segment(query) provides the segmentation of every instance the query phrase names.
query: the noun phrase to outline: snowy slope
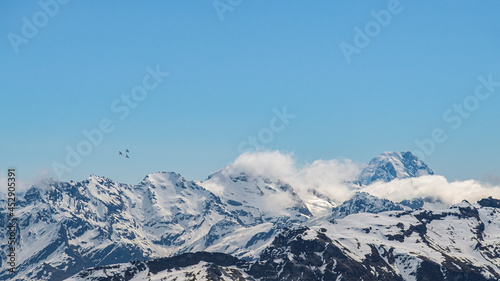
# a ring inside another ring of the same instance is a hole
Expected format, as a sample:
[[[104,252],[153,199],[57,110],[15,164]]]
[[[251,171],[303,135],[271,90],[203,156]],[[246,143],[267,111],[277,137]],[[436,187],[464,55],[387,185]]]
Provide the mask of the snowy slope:
[[[142,182],[134,186],[116,183],[106,178],[92,176],[81,182],[47,182],[45,186],[31,188],[21,200],[17,215],[20,225],[19,247],[17,259],[19,265],[19,276],[26,278],[57,280],[58,276],[71,274],[89,266],[95,266],[146,258],[161,257],[188,251],[205,249],[222,236],[231,232],[231,228],[241,224],[237,216],[228,212],[220,199],[209,191],[191,181],[187,181],[176,173],[156,173],[147,176]],[[0,279],[10,276],[4,267],[0,274]],[[7,245],[5,233],[0,233],[0,241]],[[227,227],[222,230],[213,228],[222,225]],[[1,212],[1,219],[5,220],[6,212]]]
[[[251,176],[244,173],[232,174],[228,169],[224,169],[213,174],[205,181],[201,185],[223,199],[229,204],[228,209],[233,212],[238,213],[249,212],[246,214],[247,223],[260,223],[268,221],[273,221],[280,217],[285,218],[289,218],[294,221],[303,221],[312,216],[306,205],[289,184],[276,180],[265,178],[258,176]]]
[[[176,277],[183,281],[188,276],[198,276],[200,280],[453,280],[459,281],[472,280],[498,280],[500,276],[500,212],[498,208],[463,202],[446,209],[431,211],[424,210],[404,211],[389,211],[376,214],[364,213],[353,214],[331,222],[326,217],[317,219],[305,225],[286,228],[263,250],[258,261],[247,262],[222,254],[216,259],[207,257],[207,253],[196,253],[124,266],[118,275],[124,276],[124,272],[133,272],[133,278],[146,277],[149,273],[152,280],[172,280]],[[98,280],[94,276],[103,276],[105,268],[86,270],[74,276],[69,280]],[[221,273],[210,277],[206,269]],[[224,272],[231,272],[233,276],[226,276]],[[113,280],[109,277],[99,280]],[[500,204],[500,200],[496,200],[494,204]]]

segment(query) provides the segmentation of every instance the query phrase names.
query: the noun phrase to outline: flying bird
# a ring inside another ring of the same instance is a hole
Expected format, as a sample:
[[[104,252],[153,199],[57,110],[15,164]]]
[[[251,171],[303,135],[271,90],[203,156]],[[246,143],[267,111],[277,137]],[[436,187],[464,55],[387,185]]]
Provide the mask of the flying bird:
[[[129,153],[129,151],[130,150],[126,149],[126,153]]]
[[[123,155],[121,151],[119,151],[119,155]]]
[[[126,158],[129,158],[128,154],[127,156],[126,154]]]

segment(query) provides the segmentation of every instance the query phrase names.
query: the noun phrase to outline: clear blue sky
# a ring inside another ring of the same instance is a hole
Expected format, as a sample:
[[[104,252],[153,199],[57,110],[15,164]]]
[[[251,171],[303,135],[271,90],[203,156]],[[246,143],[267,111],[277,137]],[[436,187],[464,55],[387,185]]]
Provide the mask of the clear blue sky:
[[[2,174],[9,167],[17,167],[19,177],[32,180],[42,176],[54,176],[53,162],[65,164],[66,146],[74,147],[85,138],[81,131],[98,128],[101,120],[109,117],[115,129],[110,133],[62,179],[80,180],[93,173],[128,183],[138,183],[146,174],[162,170],[179,172],[188,179],[202,179],[237,158],[241,142],[268,128],[277,108],[296,115],[284,128],[278,123],[280,130],[265,147],[294,153],[300,162],[344,157],[363,163],[384,151],[418,150],[415,140],[430,138],[435,128],[442,128],[448,138],[424,159],[438,173],[450,179],[488,179],[500,175],[500,88],[477,106],[456,130],[451,127],[459,121],[444,121],[443,114],[472,95],[479,84],[478,75],[500,82],[500,3],[496,1],[399,1],[398,12],[392,13],[389,23],[372,32],[371,42],[347,61],[340,46],[342,42],[355,46],[356,27],[363,29],[375,19],[371,12],[387,9],[391,1],[244,1],[219,16],[212,1],[75,1],[62,5],[49,16],[36,1],[1,1],[0,6],[1,99],[0,154]],[[148,67],[157,67],[169,74],[122,121],[110,105],[123,94],[129,95],[134,87],[142,85]],[[35,21],[40,26],[35,33],[27,27],[23,17],[32,25]],[[117,155],[126,148],[131,149],[130,160]],[[239,2],[220,0],[225,5]],[[449,117],[458,118],[454,112]]]

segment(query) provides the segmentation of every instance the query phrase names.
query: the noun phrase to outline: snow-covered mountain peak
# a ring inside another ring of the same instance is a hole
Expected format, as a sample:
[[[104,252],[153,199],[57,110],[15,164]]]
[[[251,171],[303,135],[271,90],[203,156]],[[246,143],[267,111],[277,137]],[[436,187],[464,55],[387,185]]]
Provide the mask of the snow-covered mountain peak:
[[[359,175],[358,183],[362,185],[368,185],[376,181],[383,181],[388,182],[394,179],[399,178],[397,179],[416,177],[427,175],[433,175],[434,173],[428,166],[409,151],[402,152],[385,152],[374,158],[368,164],[362,171],[360,177]]]
[[[208,176],[206,180],[204,181],[210,181],[215,182],[213,181],[224,183],[227,181],[238,182],[238,181],[243,182],[248,182],[249,180],[253,180],[257,178],[259,178],[259,176],[252,176],[242,171],[235,171],[230,169],[226,167],[226,168],[220,170],[215,172]]]
[[[466,200],[464,200],[460,202],[452,205],[451,207],[450,205],[450,209],[457,208],[472,208],[474,207],[471,203]]]
[[[291,185],[279,179],[272,179],[259,175],[240,170],[234,170],[228,166],[214,173],[206,180],[199,184],[227,202],[229,210],[246,214],[244,221],[250,224],[261,220],[266,221],[270,219],[283,216],[301,220],[312,215],[305,204],[300,197],[296,194]]]
[[[336,219],[343,218],[349,215],[359,213],[378,213],[382,212],[389,211],[403,210],[404,208],[400,205],[393,202],[389,200],[377,197],[364,192],[357,192],[354,196],[340,205],[332,209],[332,213],[331,218]]]
[[[107,180],[108,178],[101,176],[93,174],[92,174],[86,179],[89,180],[93,180],[98,181]]]
[[[187,180],[178,173],[174,172],[165,172],[161,171],[163,172],[158,172],[150,174],[147,175],[140,184],[144,185],[145,184],[150,184],[154,186],[159,186],[164,185],[175,184],[180,182],[184,182]]]

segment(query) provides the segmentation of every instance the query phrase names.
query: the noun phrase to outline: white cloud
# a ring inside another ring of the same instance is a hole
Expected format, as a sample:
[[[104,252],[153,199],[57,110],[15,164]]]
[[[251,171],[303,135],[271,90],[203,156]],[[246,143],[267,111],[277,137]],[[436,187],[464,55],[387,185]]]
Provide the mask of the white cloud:
[[[273,179],[279,179],[289,183],[302,198],[309,196],[312,189],[331,198],[335,202],[340,203],[348,199],[357,191],[363,191],[379,197],[386,198],[398,202],[402,200],[423,197],[431,197],[440,199],[443,203],[452,204],[467,200],[472,203],[489,196],[500,198],[500,187],[473,180],[449,182],[442,176],[424,176],[415,178],[396,180],[389,182],[376,182],[369,186],[359,187],[350,183],[357,178],[363,166],[348,159],[319,160],[300,166],[292,154],[284,154],[278,151],[263,151],[265,152],[246,153],[241,155],[230,165],[224,169],[226,173],[237,174],[244,172],[253,176],[260,176]]]
[[[363,188],[362,190],[373,195],[389,199],[395,201],[402,201],[400,200],[422,197],[432,197],[440,199],[443,203],[452,204],[458,203],[464,200],[474,203],[480,199],[490,196],[500,198],[500,187],[488,185],[475,180],[458,181],[448,182],[444,176],[433,175],[435,176],[425,176],[414,178],[396,180],[386,183],[378,182]]]
[[[269,178],[279,178],[283,179],[296,172],[295,162],[296,162],[291,154],[283,154],[278,151],[264,151],[266,152],[246,153],[242,154],[231,164],[224,170],[231,174],[239,174],[241,171],[252,176],[261,176]]]
[[[446,178],[438,175],[396,180],[387,183],[383,182],[376,182],[371,185],[360,187],[350,183],[356,179],[360,173],[363,166],[348,159],[318,160],[311,163],[299,164],[293,154],[288,154],[277,151],[262,151],[264,152],[246,153],[242,154],[231,164],[221,171],[225,174],[237,175],[243,172],[251,176],[259,176],[272,179],[278,179],[290,184],[301,198],[307,201],[312,198],[311,191],[324,194],[338,204],[348,199],[357,191],[363,191],[379,197],[398,202],[402,200],[423,197],[431,197],[436,198],[447,204],[452,204],[467,200],[472,203],[489,196],[500,198],[500,184],[493,184],[472,180],[448,182]],[[26,191],[34,184],[41,187],[48,186],[46,181],[40,179],[46,174],[43,170],[36,180],[29,181],[17,178],[17,184],[16,192],[21,193]],[[1,196],[6,196],[7,176],[5,172],[0,174],[0,186],[4,186],[0,191]],[[291,198],[271,198],[271,202],[283,201],[284,205],[290,204]]]
[[[297,171],[297,173],[286,179],[296,189],[298,193],[304,196],[310,191],[313,190],[326,195],[339,203],[344,201],[351,197],[355,189],[352,184],[347,183],[354,180],[355,180],[359,174],[361,170],[359,165],[347,159],[335,160],[317,160],[310,164],[305,165]]]
[[[354,191],[351,184],[345,183],[355,179],[360,172],[360,165],[356,164],[350,160],[317,160],[309,164],[299,165],[292,154],[284,154],[278,151],[262,151],[264,152],[246,153],[242,154],[231,164],[222,170],[226,173],[234,175],[244,172],[250,176],[259,176],[272,179],[278,179],[291,184],[296,192],[302,197],[306,197],[313,190],[326,195],[335,200],[341,202],[347,199],[352,195]]]
[[[15,179],[16,187],[15,185],[16,190],[16,194],[22,194],[28,190],[34,185],[40,188],[45,189],[50,185],[51,180],[46,178],[48,174],[48,170],[44,169],[39,173],[35,177],[27,178],[23,176],[20,176],[19,172],[16,173]],[[0,196],[5,197],[8,192],[7,186],[8,178],[7,172],[0,172]]]
[[[15,192],[16,194],[21,193],[23,193],[29,189],[33,184],[33,182],[28,181],[20,180],[16,178]],[[5,197],[8,191],[8,177],[5,175],[0,175],[0,185],[2,188],[1,187],[0,194]]]

